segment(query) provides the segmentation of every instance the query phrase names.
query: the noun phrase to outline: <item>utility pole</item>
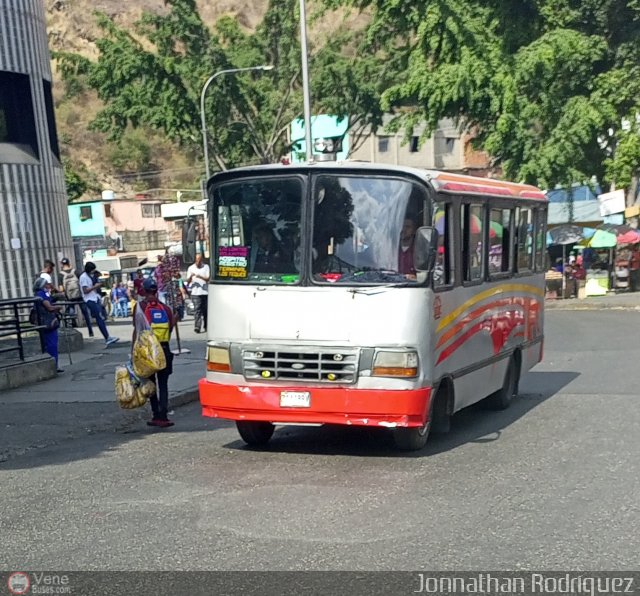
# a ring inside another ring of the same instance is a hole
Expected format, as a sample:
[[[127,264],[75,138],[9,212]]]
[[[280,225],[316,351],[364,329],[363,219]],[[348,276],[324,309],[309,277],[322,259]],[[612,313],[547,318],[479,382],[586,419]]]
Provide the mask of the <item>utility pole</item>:
[[[313,161],[313,140],[311,118],[311,105],[309,79],[308,64],[307,32],[306,25],[306,13],[305,0],[299,0],[300,20],[301,58],[303,90],[305,133],[306,160],[309,162]]]

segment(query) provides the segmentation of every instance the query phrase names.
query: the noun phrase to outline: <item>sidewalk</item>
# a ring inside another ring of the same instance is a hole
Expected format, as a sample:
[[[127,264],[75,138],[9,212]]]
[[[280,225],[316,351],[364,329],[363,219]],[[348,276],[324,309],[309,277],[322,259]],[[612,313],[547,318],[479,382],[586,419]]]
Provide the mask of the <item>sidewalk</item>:
[[[617,294],[612,293],[605,296],[597,297],[590,297],[580,300],[575,298],[567,299],[561,299],[545,300],[545,308],[549,310],[605,310],[609,309],[618,310],[640,310],[640,292],[622,292]]]
[[[107,323],[111,334],[121,340],[107,348],[102,337],[89,338],[85,328],[81,329],[85,341],[83,351],[71,353],[71,365],[64,342],[60,342],[59,366],[66,371],[55,378],[33,385],[5,392],[0,395],[0,462],[35,448],[42,448],[70,438],[106,430],[126,432],[135,427],[146,427],[144,421],[150,418],[150,406],[132,410],[121,410],[117,403],[114,390],[114,371],[116,366],[127,361],[130,355],[132,324],[130,318]],[[197,382],[205,373],[206,336],[194,334],[192,317],[179,326],[183,349],[189,349],[190,353],[175,355],[173,373],[169,379],[170,409],[198,399]],[[177,348],[175,334],[171,344],[172,350]]]

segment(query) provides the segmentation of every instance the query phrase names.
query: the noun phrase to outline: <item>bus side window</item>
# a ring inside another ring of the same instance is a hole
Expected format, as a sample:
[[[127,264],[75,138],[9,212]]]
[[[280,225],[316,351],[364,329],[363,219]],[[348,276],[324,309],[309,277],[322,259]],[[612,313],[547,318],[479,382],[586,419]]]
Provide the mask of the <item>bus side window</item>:
[[[434,215],[435,226],[438,233],[437,242],[437,249],[433,275],[433,284],[435,288],[452,285],[455,280],[453,262],[453,240],[452,227],[453,223],[452,214],[452,208],[451,204],[445,203],[438,203]]]
[[[510,272],[511,242],[510,224],[511,220],[511,211],[507,209],[491,209],[490,214],[490,235],[489,258],[489,275],[493,275]]]
[[[536,209],[534,212],[534,216],[536,223],[536,228],[535,265],[536,271],[545,271],[546,237],[546,211],[543,209]]]
[[[483,279],[483,254],[484,256],[483,244],[484,207],[480,205],[463,205],[462,210],[462,218],[461,222],[462,228],[463,264],[463,281],[467,282],[480,281]]]
[[[529,208],[520,208],[518,212],[517,237],[517,272],[530,271],[533,269],[533,227],[532,210]]]

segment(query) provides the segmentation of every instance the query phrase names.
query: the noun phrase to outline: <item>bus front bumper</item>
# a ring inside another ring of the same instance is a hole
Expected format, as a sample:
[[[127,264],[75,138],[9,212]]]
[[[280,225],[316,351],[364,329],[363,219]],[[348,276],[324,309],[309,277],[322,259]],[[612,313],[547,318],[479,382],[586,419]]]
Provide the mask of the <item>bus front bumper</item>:
[[[240,421],[259,421],[292,424],[333,424],[392,427],[415,427],[425,425],[432,388],[424,388],[412,390],[381,390],[329,387],[284,387],[224,385],[201,379],[199,383],[199,392],[203,416]],[[287,392],[309,392],[310,401],[309,407],[284,407],[280,405],[281,395]]]

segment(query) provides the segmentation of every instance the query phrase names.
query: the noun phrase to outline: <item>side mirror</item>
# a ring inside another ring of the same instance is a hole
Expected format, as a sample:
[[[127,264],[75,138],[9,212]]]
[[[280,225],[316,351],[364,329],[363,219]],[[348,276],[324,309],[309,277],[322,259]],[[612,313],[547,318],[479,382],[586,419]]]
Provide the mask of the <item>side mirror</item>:
[[[195,261],[196,247],[196,223],[192,220],[188,219],[183,223],[182,236],[182,253],[183,263],[186,265],[192,265]]]
[[[438,232],[434,227],[421,227],[416,231],[414,249],[414,267],[416,271],[431,271],[435,264],[435,260],[437,252]]]

